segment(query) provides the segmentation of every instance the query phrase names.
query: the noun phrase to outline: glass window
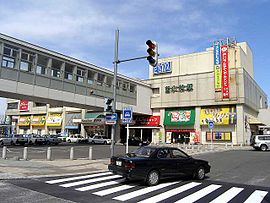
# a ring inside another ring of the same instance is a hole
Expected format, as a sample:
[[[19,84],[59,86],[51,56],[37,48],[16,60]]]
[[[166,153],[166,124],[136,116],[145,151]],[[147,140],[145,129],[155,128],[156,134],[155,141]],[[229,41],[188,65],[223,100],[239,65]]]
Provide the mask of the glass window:
[[[30,64],[27,62],[21,61],[20,64],[20,70],[26,71],[30,71]]]
[[[116,88],[118,89],[122,87],[122,81],[117,81],[117,85]]]
[[[135,93],[136,87],[135,85],[131,84],[130,85],[130,92]]]
[[[2,61],[2,67],[13,68],[14,68],[15,63],[15,59],[9,57],[3,56]]]
[[[157,157],[160,158],[170,158],[170,154],[168,149],[160,149],[158,152]]]
[[[152,90],[153,94],[160,94],[160,89],[158,88],[153,88]]]
[[[68,72],[65,72],[65,79],[72,80],[73,80],[73,74]]]
[[[51,72],[51,76],[60,78],[60,74],[61,76],[60,71],[61,70],[54,69],[52,69]]]
[[[100,73],[98,73],[97,78],[97,83],[98,85],[102,85],[104,82],[105,75],[104,75]]]
[[[83,82],[84,78],[83,80],[85,73],[86,72],[82,69],[77,69],[77,76],[76,80],[80,82]]]
[[[37,74],[41,74],[45,75],[47,73],[46,69],[47,70],[45,67],[38,65],[37,65],[36,72]]]
[[[122,88],[125,92],[126,91],[128,87],[128,83],[127,82],[123,82]]]
[[[108,76],[107,77],[106,85],[109,87],[111,87],[113,83],[113,78]]]
[[[175,149],[173,149],[172,151],[171,149],[171,154],[172,158],[187,158],[188,156],[183,152],[179,150]]]
[[[88,71],[88,75],[87,80],[88,84],[93,84],[94,80],[95,73],[91,71]]]

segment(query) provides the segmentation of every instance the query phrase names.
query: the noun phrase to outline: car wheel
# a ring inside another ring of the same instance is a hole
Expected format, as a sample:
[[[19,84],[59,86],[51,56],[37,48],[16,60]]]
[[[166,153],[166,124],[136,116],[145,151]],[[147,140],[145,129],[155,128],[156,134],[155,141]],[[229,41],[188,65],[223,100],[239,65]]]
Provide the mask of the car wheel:
[[[0,144],[2,147],[4,145],[3,141],[1,141]]]
[[[33,144],[32,141],[29,141],[29,145],[32,145]]]
[[[263,145],[260,146],[261,151],[266,151],[267,150],[267,146],[263,144]]]
[[[95,142],[93,141],[90,143],[95,144]]]
[[[104,141],[104,144],[107,145],[107,143],[108,142]]]
[[[153,186],[158,184],[159,183],[160,175],[158,171],[157,170],[153,170],[149,172],[146,179],[146,184],[149,186]]]
[[[69,143],[71,143],[71,140],[68,140]]]
[[[14,142],[12,141],[11,140],[10,145],[14,145]]]
[[[195,178],[199,180],[203,180],[205,177],[205,170],[203,166],[200,166],[196,171],[194,175],[194,179]]]

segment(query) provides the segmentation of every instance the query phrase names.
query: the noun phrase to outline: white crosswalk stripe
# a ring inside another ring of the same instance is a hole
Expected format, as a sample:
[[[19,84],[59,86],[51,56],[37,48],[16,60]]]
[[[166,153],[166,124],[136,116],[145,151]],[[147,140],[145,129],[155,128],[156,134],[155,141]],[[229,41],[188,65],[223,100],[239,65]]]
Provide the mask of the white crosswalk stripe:
[[[201,183],[200,183],[193,182],[186,184],[182,186],[178,187],[168,191],[152,197],[139,202],[137,203],[155,203],[166,199],[180,193],[190,189],[201,184]]]
[[[211,203],[226,203],[228,202],[241,192],[243,189],[244,188],[233,187],[231,188],[221,195],[217,197],[217,198],[210,202]]]
[[[76,180],[91,178],[96,177],[107,175],[111,175],[113,173],[109,172],[103,172],[105,173],[100,173],[88,175],[73,177],[69,178],[55,179],[57,180],[46,181],[46,183],[51,184],[53,184],[65,182]]]
[[[210,184],[212,185],[207,186],[207,187],[200,190],[186,197],[175,202],[176,203],[192,203],[200,199],[210,193],[216,190],[222,186],[220,185]]]
[[[116,179],[121,177],[123,176],[117,175],[113,175],[111,176],[101,177],[99,178],[89,179],[81,181],[69,183],[63,184],[59,186],[64,187],[66,187],[64,188],[71,187],[80,185],[92,183],[100,181],[108,180],[112,179]]]
[[[92,193],[99,196],[104,196],[115,193],[116,192],[117,192],[129,189],[134,187],[136,186],[126,185],[122,185],[114,188],[103,190],[102,190],[98,192]]]
[[[112,181],[101,183],[96,184],[82,187],[81,188],[77,188],[74,190],[83,191],[87,191],[96,189],[107,186],[118,184],[125,181],[125,179],[121,179],[117,181]]]
[[[107,198],[105,201],[109,198],[120,201],[133,201],[136,197],[138,203],[156,203],[162,201],[169,201],[172,197],[176,203],[191,203],[202,199],[211,203],[226,203],[237,197],[244,200],[238,202],[251,203],[259,203],[263,201],[268,197],[269,191],[255,190],[251,194],[248,190],[249,195],[242,195],[245,191],[245,186],[241,187],[235,187],[230,183],[224,183],[224,186],[231,186],[227,191],[217,190],[223,186],[223,184],[210,184],[215,183],[214,181],[196,182],[192,182],[180,183],[182,181],[161,183],[155,186],[150,187],[133,184],[127,184],[126,179],[119,175],[115,175],[110,172],[101,172],[103,173],[98,173],[86,175],[49,180],[50,181],[44,181],[49,184],[60,184],[58,185],[65,188],[74,187],[74,190],[84,192],[88,191],[92,194],[98,197]],[[188,195],[183,195],[185,191]],[[152,192],[156,192],[155,193],[151,195]],[[209,200],[205,199],[209,198]]]
[[[268,193],[269,192],[259,190],[255,190],[257,191],[254,191],[244,203],[256,203],[254,202],[258,203],[262,202],[262,201],[264,198]]]
[[[160,189],[174,184],[178,183],[180,182],[173,182],[169,183],[165,183],[150,187],[145,188],[132,192],[122,195],[115,197],[113,199],[121,201],[125,201],[142,195],[155,191]]]

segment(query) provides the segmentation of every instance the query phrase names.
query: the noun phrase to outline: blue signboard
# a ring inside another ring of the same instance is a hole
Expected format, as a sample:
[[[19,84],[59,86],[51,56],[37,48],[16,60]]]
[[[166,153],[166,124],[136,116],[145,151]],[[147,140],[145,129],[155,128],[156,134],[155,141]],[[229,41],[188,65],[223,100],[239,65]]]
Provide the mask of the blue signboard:
[[[218,41],[217,40],[214,44],[214,65],[220,65],[221,64],[220,51],[220,42]]]
[[[155,76],[156,75],[163,73],[171,73],[172,71],[172,62],[163,62],[165,63],[161,63],[157,65],[157,66],[153,68],[153,72]]]
[[[209,122],[208,120],[208,127],[209,129],[213,129],[214,127],[214,122],[210,120]]]
[[[117,119],[117,113],[112,113],[114,114],[106,114],[106,118],[105,116],[106,121],[116,121]]]

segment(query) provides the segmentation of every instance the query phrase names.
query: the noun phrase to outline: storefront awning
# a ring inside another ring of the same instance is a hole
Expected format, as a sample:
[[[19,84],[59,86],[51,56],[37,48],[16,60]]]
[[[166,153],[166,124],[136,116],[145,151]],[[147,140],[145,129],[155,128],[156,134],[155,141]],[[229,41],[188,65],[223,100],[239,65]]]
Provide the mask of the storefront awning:
[[[258,125],[263,125],[265,124],[258,119],[258,118],[251,116],[248,117],[248,122],[249,124]]]

